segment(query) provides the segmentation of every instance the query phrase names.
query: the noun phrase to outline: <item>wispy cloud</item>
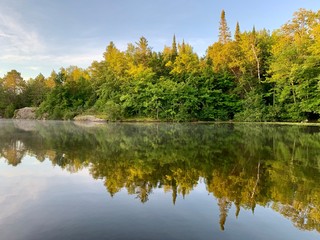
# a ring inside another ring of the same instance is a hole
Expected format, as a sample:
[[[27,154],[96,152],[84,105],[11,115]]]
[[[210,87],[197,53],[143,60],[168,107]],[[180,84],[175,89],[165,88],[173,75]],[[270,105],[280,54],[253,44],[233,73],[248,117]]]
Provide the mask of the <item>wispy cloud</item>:
[[[66,67],[72,65],[76,65],[80,67],[87,67],[95,60],[100,60],[103,52],[104,48],[96,45],[97,39],[85,38],[79,38],[69,39],[65,42],[49,40],[47,36],[43,35],[43,29],[39,28],[39,25],[33,25],[27,22],[24,16],[19,13],[15,9],[1,6],[0,11],[0,62],[1,68],[0,73],[4,73],[13,69],[20,71],[25,79],[37,76],[40,72],[48,76],[53,69],[57,70],[61,67]]]
[[[32,58],[30,54],[30,56],[17,54],[11,53],[7,53],[9,54],[0,55],[0,60],[9,61],[17,62],[22,61],[31,60]]]
[[[29,56],[36,53],[42,52],[45,48],[45,44],[44,44],[36,30],[24,23],[18,13],[14,12],[11,8],[8,12],[8,10],[0,9],[0,49],[2,53],[21,56]],[[6,14],[10,11],[10,15]]]
[[[35,66],[29,66],[28,68],[33,71],[38,71],[39,69],[39,67]]]

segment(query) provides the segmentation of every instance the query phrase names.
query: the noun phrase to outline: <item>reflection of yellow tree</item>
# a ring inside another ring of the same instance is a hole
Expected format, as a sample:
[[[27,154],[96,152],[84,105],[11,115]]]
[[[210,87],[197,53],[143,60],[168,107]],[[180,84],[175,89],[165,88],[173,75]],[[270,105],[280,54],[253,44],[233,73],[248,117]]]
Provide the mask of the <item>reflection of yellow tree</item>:
[[[189,169],[184,166],[184,168],[171,168],[171,174],[166,176],[166,183],[171,185],[173,193],[173,198],[174,197],[176,198],[175,194],[177,193],[182,194],[183,197],[190,193],[190,192],[197,184],[200,176],[198,171],[196,169],[190,168]]]
[[[163,166],[152,166],[145,164],[141,164],[144,162],[138,161],[134,162],[128,161],[124,161],[120,162],[105,162],[104,166],[100,165],[92,165],[90,172],[96,178],[105,178],[105,185],[107,189],[112,196],[123,188],[126,188],[129,194],[136,194],[139,199],[143,202],[146,202],[150,193],[152,193],[152,189],[160,186],[165,187],[166,191],[172,191],[173,203],[176,201],[177,194],[181,194],[183,196],[190,193],[192,189],[197,183],[199,178],[199,174],[196,170],[192,169],[181,168],[179,164],[168,167],[167,164]]]
[[[207,191],[216,197],[220,210],[220,228],[224,229],[230,207],[234,204],[236,208],[236,216],[238,216],[241,208],[254,210],[256,205],[269,205],[289,219],[299,228],[320,231],[320,190],[318,186],[320,180],[319,161],[320,135],[313,129],[288,126],[244,125],[221,124],[217,125],[186,125],[146,124],[142,125],[120,124],[107,124],[92,128],[78,127],[71,123],[56,123],[40,122],[28,131],[14,128],[13,124],[0,125],[0,155],[6,159],[9,164],[18,165],[25,154],[34,155],[40,160],[49,159],[53,164],[74,173],[88,166],[91,175],[96,179],[103,179],[106,189],[112,196],[124,188],[143,202],[147,202],[154,188],[162,188],[167,192],[171,191],[174,205],[179,194],[184,197],[191,192],[201,178],[206,183]]]
[[[319,181],[319,173],[313,169],[304,169],[300,167],[290,165],[283,162],[272,162],[269,169],[272,186],[270,189],[271,198],[274,199],[274,203],[272,204],[272,208],[291,220],[295,225],[297,227],[301,229],[312,230],[316,230],[320,232],[320,189],[318,185]],[[309,173],[308,175],[304,175],[304,171]],[[290,157],[287,161],[291,161]],[[318,179],[314,177],[318,175]]]
[[[260,190],[264,187],[259,184],[260,177],[260,162],[258,162],[256,168],[250,169],[244,168],[240,165],[236,165],[228,169],[228,171],[224,170],[214,170],[210,179],[208,179],[207,188],[208,191],[213,193],[214,196],[218,198],[218,203],[220,210],[220,224],[221,230],[224,230],[224,225],[226,221],[228,211],[231,206],[231,203],[234,203],[236,207],[236,216],[238,216],[240,212],[241,207],[254,210],[257,202],[260,204],[264,205],[267,200],[263,199],[264,197]]]
[[[220,226],[220,228],[223,232],[225,228],[224,225],[225,225],[228,214],[228,212],[231,206],[231,202],[226,198],[228,197],[223,197],[218,199],[218,204],[220,212],[220,222],[219,220]]]
[[[3,150],[1,155],[8,161],[8,164],[15,166],[16,166],[21,163],[21,161],[26,151],[24,146],[23,142],[19,141],[16,141],[10,144]]]

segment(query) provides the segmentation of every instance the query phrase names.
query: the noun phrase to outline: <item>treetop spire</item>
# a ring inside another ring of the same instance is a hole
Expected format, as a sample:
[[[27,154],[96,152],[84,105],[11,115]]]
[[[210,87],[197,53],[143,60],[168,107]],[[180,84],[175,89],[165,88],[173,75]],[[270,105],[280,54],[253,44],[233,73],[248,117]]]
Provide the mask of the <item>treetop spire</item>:
[[[223,44],[224,44],[230,41],[231,40],[231,36],[227,23],[225,15],[225,11],[223,10],[222,10],[220,19],[219,34],[219,42]]]

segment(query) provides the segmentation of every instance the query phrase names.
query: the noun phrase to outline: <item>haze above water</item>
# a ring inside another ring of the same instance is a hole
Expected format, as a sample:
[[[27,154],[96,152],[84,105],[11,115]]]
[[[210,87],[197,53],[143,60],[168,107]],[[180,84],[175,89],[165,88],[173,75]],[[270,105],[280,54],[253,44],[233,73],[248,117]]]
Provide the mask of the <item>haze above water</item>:
[[[320,127],[250,124],[212,124],[208,125],[194,124],[113,124],[90,125],[71,122],[31,121],[22,121],[0,120],[0,229],[1,239],[9,240],[66,239],[257,239],[291,239],[319,239],[320,232]]]

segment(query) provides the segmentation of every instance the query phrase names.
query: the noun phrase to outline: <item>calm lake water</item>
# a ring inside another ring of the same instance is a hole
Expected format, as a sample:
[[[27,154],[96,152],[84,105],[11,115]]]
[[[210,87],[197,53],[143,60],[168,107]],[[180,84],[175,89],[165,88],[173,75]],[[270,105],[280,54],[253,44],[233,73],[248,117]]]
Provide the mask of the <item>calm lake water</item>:
[[[138,239],[227,239],[246,240],[250,239],[269,240],[308,240],[320,239],[320,127],[247,124],[117,124],[85,125],[72,122],[28,121],[14,121],[0,120],[0,240],[21,240]]]

